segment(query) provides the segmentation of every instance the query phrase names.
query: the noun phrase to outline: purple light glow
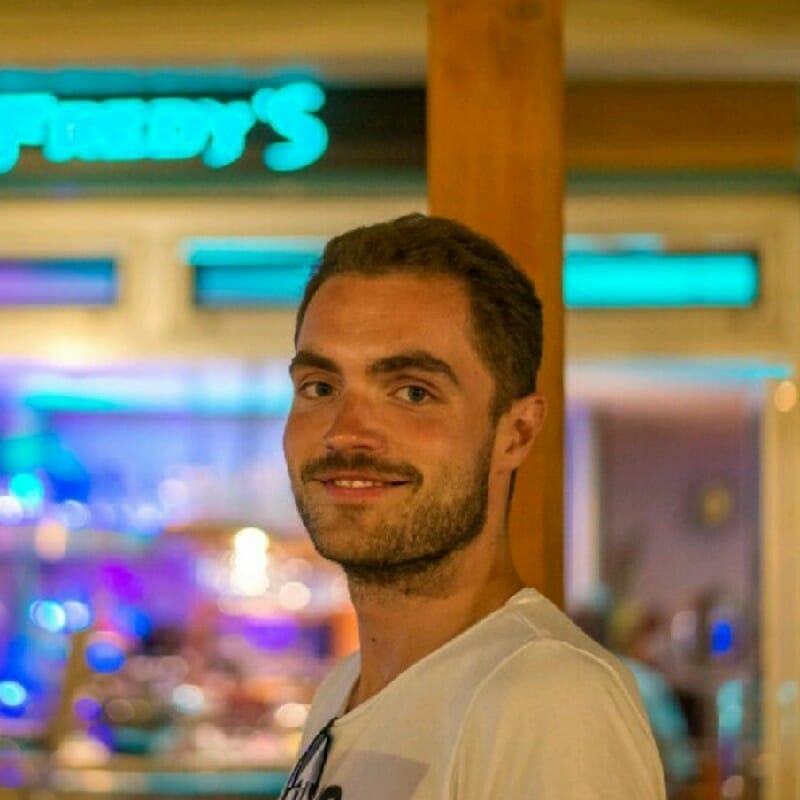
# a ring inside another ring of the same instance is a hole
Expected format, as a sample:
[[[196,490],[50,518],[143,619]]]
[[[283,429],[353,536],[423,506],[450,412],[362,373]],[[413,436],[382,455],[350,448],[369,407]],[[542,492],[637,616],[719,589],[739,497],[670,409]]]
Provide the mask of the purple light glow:
[[[298,623],[295,619],[283,618],[282,619],[250,620],[242,625],[241,633],[246,640],[256,648],[264,651],[277,653],[287,651],[298,645],[301,631]]]
[[[114,596],[124,603],[134,603],[144,600],[144,589],[141,577],[137,573],[134,567],[119,560],[109,560],[103,563],[101,570],[101,580],[103,585],[109,589]]]
[[[76,717],[86,722],[92,722],[97,720],[100,716],[102,712],[102,705],[96,698],[89,696],[84,696],[75,701],[74,706],[74,712]]]
[[[10,789],[18,789],[23,787],[24,783],[24,773],[20,764],[10,763],[4,756],[0,754],[0,787]]]
[[[112,258],[94,259],[11,259],[0,260],[0,306],[73,305],[111,305],[116,301],[115,266]]]
[[[107,748],[110,750],[113,746],[114,737],[112,729],[107,725],[100,723],[96,723],[88,727],[87,731],[91,737],[103,744]]]

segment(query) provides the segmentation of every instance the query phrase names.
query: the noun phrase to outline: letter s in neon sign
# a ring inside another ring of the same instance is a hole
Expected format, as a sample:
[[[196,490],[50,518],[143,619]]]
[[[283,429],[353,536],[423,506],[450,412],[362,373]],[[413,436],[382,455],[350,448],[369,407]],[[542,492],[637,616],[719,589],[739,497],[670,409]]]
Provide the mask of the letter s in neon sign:
[[[244,152],[246,136],[257,120],[267,124],[286,141],[272,143],[264,149],[264,163],[270,169],[283,172],[299,170],[319,160],[327,149],[328,133],[324,123],[312,114],[324,105],[325,97],[321,87],[305,81],[289,84],[279,89],[259,89],[250,101],[222,102],[210,99],[160,98],[148,101],[134,98],[99,101],[60,101],[51,94],[39,93],[0,95],[0,173],[8,173],[17,165],[22,146],[40,146],[47,160],[60,163],[75,159],[87,161],[122,161],[187,159],[200,156],[207,167],[218,168],[236,162]]]
[[[324,124],[310,113],[321,109],[325,101],[324,93],[318,85],[308,82],[297,82],[277,90],[263,89],[256,92],[251,102],[257,118],[268,124],[288,141],[268,145],[264,152],[264,163],[273,171],[295,171],[317,161],[328,147],[328,133]]]

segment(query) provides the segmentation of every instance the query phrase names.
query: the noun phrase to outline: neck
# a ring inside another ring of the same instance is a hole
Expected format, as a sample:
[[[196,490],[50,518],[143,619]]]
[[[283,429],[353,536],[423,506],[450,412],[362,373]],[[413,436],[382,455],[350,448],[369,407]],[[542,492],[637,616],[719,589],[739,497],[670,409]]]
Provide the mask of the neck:
[[[361,673],[348,705],[348,710],[375,695],[401,673],[501,606],[524,585],[512,565],[504,533],[489,553],[480,539],[429,571],[404,576],[391,583],[366,583],[357,576],[349,575],[351,597],[357,614],[360,644]]]

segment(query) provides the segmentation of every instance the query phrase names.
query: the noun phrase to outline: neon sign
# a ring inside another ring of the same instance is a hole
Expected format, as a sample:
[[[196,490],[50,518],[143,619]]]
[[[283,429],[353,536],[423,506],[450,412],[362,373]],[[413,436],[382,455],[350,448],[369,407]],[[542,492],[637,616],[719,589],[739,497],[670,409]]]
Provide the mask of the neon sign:
[[[313,114],[324,106],[325,94],[319,85],[306,81],[297,81],[277,89],[260,88],[249,99],[224,102],[207,98],[194,99],[180,98],[84,100],[61,100],[49,93],[0,94],[0,174],[12,171],[18,162],[23,147],[40,147],[45,158],[50,162],[163,160],[201,158],[206,167],[219,168],[235,163],[244,153],[247,134],[258,123],[265,124],[285,140],[268,144],[262,153],[265,167],[278,172],[296,171],[317,162],[328,148],[328,132],[324,123]]]

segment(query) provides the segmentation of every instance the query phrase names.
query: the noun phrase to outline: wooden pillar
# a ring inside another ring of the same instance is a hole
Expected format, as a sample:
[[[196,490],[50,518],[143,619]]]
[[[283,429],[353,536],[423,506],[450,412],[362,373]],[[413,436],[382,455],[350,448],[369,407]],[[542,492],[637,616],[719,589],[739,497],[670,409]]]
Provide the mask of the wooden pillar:
[[[563,376],[564,349],[562,283],[562,215],[563,193],[562,123],[563,89],[562,44],[562,0],[429,0],[428,151],[428,187],[431,212],[455,218],[488,235],[513,256],[533,279],[545,309],[544,360],[537,388],[548,398],[549,412],[546,426],[532,456],[519,471],[509,524],[515,562],[524,580],[560,604],[563,597],[563,451],[564,409]]]

